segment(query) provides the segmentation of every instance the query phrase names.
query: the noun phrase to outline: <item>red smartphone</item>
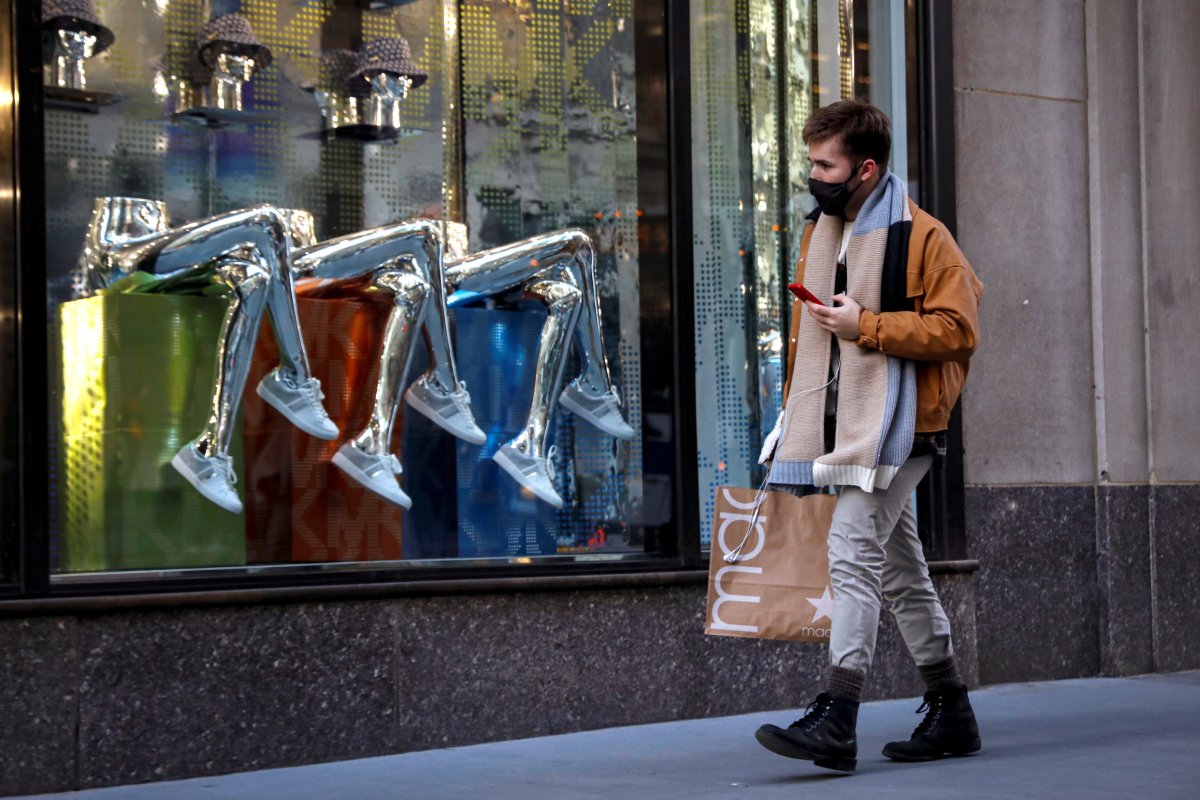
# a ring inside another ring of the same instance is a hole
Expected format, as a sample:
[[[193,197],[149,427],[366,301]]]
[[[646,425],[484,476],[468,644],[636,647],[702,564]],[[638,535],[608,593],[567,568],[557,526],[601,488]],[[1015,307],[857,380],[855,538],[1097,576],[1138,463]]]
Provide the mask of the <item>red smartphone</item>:
[[[814,295],[802,284],[789,284],[788,288],[797,298],[823,306],[826,305]]]

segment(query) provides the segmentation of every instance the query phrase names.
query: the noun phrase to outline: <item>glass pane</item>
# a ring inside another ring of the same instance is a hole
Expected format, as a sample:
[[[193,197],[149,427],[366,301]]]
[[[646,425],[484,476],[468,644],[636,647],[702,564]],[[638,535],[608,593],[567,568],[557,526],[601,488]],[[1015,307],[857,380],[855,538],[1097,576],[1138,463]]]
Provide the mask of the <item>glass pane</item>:
[[[642,209],[639,99],[647,90],[635,56],[640,36],[632,1],[563,3],[431,0],[126,3],[98,0],[96,19],[58,19],[45,73],[48,298],[52,321],[52,560],[61,580],[81,574],[278,565],[396,566],[646,557],[656,549],[648,532],[669,523],[671,476],[666,465],[646,465],[642,437],[644,392],[662,392],[662,375],[643,382],[644,307],[670,308],[664,287],[665,258],[641,258],[639,234],[666,212]]]
[[[692,24],[694,226],[696,240],[697,410],[702,544],[709,544],[713,497],[717,485],[757,486],[764,476],[757,463],[761,443],[781,410],[790,299],[785,286],[798,255],[805,217],[815,206],[805,187],[809,163],[800,132],[814,108],[851,96],[875,103],[893,117],[893,170],[905,176],[904,0],[700,0]]]

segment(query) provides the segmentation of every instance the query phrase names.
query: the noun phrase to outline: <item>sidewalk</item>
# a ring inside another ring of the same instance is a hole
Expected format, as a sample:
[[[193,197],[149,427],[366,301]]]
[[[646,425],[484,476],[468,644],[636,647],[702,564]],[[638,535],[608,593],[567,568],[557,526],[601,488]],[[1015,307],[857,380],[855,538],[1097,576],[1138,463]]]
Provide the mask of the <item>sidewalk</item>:
[[[293,800],[581,800],[704,800],[762,798],[896,798],[996,800],[1014,798],[1195,800],[1200,797],[1200,671],[1125,679],[1092,679],[990,687],[972,694],[985,748],[976,756],[924,764],[896,764],[878,753],[888,739],[905,738],[918,721],[915,699],[867,703],[859,714],[859,771],[849,776],[773,755],[756,744],[752,733],[762,722],[788,723],[799,714],[795,711],[649,725],[226,776],[39,796],[83,800],[259,800],[266,797]]]

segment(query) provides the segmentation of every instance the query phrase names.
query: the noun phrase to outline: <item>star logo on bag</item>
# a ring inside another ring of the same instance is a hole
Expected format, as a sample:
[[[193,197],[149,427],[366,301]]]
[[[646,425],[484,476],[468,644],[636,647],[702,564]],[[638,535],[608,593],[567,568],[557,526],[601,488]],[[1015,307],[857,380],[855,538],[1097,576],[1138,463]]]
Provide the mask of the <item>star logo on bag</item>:
[[[822,618],[832,619],[833,601],[829,587],[827,586],[819,598],[805,598],[815,609],[812,621],[813,625]]]

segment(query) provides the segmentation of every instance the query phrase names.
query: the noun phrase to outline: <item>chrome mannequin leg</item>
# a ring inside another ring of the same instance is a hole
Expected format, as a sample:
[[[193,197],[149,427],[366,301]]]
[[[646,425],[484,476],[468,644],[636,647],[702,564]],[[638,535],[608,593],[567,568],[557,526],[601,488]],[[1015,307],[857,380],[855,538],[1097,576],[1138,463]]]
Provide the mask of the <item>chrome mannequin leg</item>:
[[[293,271],[296,275],[335,280],[353,278],[388,270],[403,269],[420,277],[428,284],[430,290],[424,322],[424,329],[431,365],[424,378],[448,394],[458,387],[457,371],[450,341],[443,270],[444,246],[438,221],[412,220],[356,233],[319,243],[301,250],[293,262]]]
[[[574,332],[583,367],[581,378],[594,393],[607,392],[612,384],[603,347],[598,299],[595,283],[595,254],[590,238],[580,229],[568,229],[539,236],[472,255],[450,265],[446,271],[447,281],[453,290],[449,300],[452,306],[519,288],[535,278],[566,269],[572,274],[572,281],[580,293],[580,318]]]
[[[569,280],[542,279],[523,286],[526,295],[540,298],[547,305],[548,315],[544,324],[536,358],[530,412],[524,429],[511,441],[499,447],[492,459],[525,490],[555,508],[562,508],[565,502],[557,490],[553,447],[547,452],[545,448],[550,413],[561,386],[571,334],[578,320],[581,292],[574,284],[568,271],[564,276]]]
[[[386,270],[375,276],[373,285],[392,294],[395,302],[386,326],[380,359],[380,372],[375,388],[375,398],[371,418],[367,426],[353,440],[354,444],[365,452],[380,456],[389,455],[396,414],[402,398],[408,366],[417,340],[415,335],[421,324],[427,299],[430,294],[430,284],[419,275],[409,272]]]
[[[231,261],[223,261],[216,269],[214,280],[228,288],[230,297],[222,328],[221,340],[218,346],[217,373],[210,416],[199,436],[192,441],[196,451],[206,459],[217,454],[227,455],[231,443],[236,415],[247,380],[257,333],[265,309],[272,280],[270,275],[258,263]]]
[[[611,378],[604,348],[598,294],[595,282],[595,251],[588,239],[584,244],[575,247],[573,257],[568,264],[582,293],[580,317],[575,329],[575,341],[582,365],[579,381],[596,394],[606,392],[611,389]]]
[[[543,327],[536,359],[530,411],[525,428],[509,443],[528,456],[544,457],[550,413],[561,389],[566,363],[566,348],[580,312],[581,291],[571,283],[553,280],[531,282],[526,288],[527,293],[542,300],[546,304],[548,315]]]
[[[301,383],[312,377],[301,336],[291,272],[288,267],[291,257],[287,213],[269,206],[258,206],[203,220],[173,231],[171,240],[158,254],[149,270],[160,275],[172,275],[249,251],[254,254],[249,260],[259,264],[271,277],[267,303],[273,330],[281,355],[281,368],[293,382]]]

